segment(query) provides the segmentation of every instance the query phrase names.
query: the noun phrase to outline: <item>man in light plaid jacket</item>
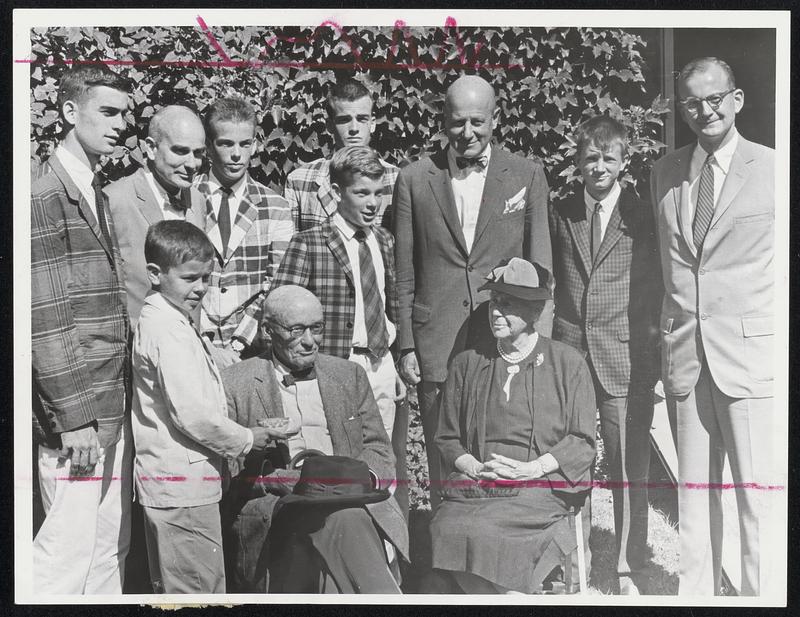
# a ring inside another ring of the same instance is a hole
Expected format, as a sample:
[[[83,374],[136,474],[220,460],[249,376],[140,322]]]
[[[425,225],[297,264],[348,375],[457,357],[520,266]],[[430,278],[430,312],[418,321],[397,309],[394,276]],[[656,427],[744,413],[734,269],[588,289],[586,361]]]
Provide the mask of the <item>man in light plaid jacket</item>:
[[[336,212],[339,200],[330,182],[330,159],[320,158],[291,172],[287,178],[284,194],[290,205],[294,224],[297,231],[304,231],[322,223]],[[333,84],[327,95],[326,106],[328,117],[327,125],[334,138],[335,149],[339,150],[346,146],[368,146],[375,124],[371,94],[363,84],[353,79],[347,79]],[[384,168],[383,185],[383,195],[375,225],[390,229],[391,202],[394,185],[399,169],[381,159]]]
[[[290,210],[285,199],[249,176],[248,168],[255,146],[256,116],[251,104],[239,98],[223,98],[213,103],[206,112],[204,119],[211,168],[209,174],[201,177],[198,186],[206,201],[205,231],[217,251],[208,291],[202,302],[201,331],[220,352],[216,358],[222,367],[255,353],[254,343],[261,318],[262,302],[294,231]]]

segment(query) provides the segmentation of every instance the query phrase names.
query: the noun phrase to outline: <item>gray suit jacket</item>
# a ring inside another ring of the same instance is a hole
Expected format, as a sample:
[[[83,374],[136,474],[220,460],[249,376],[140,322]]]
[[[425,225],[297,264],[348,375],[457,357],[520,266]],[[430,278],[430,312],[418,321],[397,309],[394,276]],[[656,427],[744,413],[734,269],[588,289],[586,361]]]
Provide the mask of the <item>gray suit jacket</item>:
[[[416,162],[401,170],[396,183],[393,201],[397,289],[399,304],[397,341],[399,350],[415,348],[419,357],[422,379],[441,383],[446,379],[448,359],[466,347],[466,321],[478,305],[489,298],[488,291],[477,292],[488,272],[504,258],[519,257],[538,262],[552,271],[552,259],[547,209],[548,187],[542,164],[512,154],[493,144],[472,247],[467,249],[453,195],[446,150]],[[551,325],[547,323],[541,329],[549,336]]]
[[[688,394],[697,382],[704,355],[715,383],[726,395],[736,398],[761,398],[773,395],[774,313],[774,151],[740,137],[699,258],[692,239],[692,214],[688,173],[694,144],[681,148],[657,161],[652,171],[651,186],[665,291],[660,326],[662,334],[662,368],[665,392],[677,396]]]
[[[316,364],[316,373],[334,453],[362,460],[382,479],[395,477],[395,463],[390,442],[384,428],[365,372],[361,367],[350,361],[319,353]],[[271,359],[267,354],[229,366],[222,373],[223,382],[227,395],[230,417],[243,426],[254,427],[261,418],[283,417],[282,402]],[[390,499],[366,506],[378,526],[406,560],[408,560],[408,532],[405,520],[395,499]],[[236,473],[243,462],[239,460],[239,465],[231,465],[232,474]]]
[[[136,325],[145,297],[151,288],[147,275],[144,254],[144,244],[147,231],[151,224],[164,220],[161,205],[157,202],[144,174],[144,168],[139,168],[136,172],[112,183],[104,189],[108,199],[120,247],[126,284],[128,311],[132,329]],[[204,230],[205,210],[205,200],[195,187],[184,190],[183,198],[185,203],[191,204],[187,212],[187,220]]]

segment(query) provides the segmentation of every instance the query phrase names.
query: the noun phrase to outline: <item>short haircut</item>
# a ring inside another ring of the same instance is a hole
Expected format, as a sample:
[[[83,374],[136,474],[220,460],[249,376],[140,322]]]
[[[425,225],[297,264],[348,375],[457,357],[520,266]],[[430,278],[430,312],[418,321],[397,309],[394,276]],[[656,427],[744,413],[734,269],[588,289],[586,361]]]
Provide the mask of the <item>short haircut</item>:
[[[715,65],[722,69],[726,75],[730,88],[736,88],[734,73],[729,65],[724,61],[716,57],[710,56],[693,59],[687,63],[681,70],[678,75],[678,83],[684,83],[687,79],[695,74],[705,72],[711,66]]]
[[[621,144],[623,158],[628,155],[628,133],[626,127],[620,122],[606,115],[598,115],[587,120],[580,125],[576,132],[576,159],[580,159],[583,155],[584,149],[589,145],[593,144],[603,152],[610,150],[617,143]]]
[[[59,83],[58,98],[59,109],[68,100],[80,103],[92,87],[104,86],[130,94],[131,89],[129,81],[111,70],[106,65],[100,64],[94,65],[84,64],[70,69],[63,74]]]
[[[203,123],[206,134],[209,139],[213,139],[215,135],[213,128],[214,123],[228,121],[236,123],[251,123],[254,129],[257,125],[257,120],[256,113],[252,105],[242,98],[236,97],[228,97],[215,100],[206,110],[203,117]]]
[[[198,228],[193,224],[182,220],[164,220],[151,225],[147,232],[144,249],[146,263],[153,263],[159,266],[165,272],[172,268],[194,260],[205,262],[214,258],[214,247],[203,231]]]
[[[330,176],[331,182],[343,187],[351,185],[354,174],[360,174],[374,180],[383,177],[385,170],[378,153],[368,146],[355,145],[343,148],[334,153],[330,163]]]
[[[355,101],[368,96],[371,100],[371,93],[361,82],[351,78],[347,78],[336,82],[329,87],[326,97],[326,110],[329,117],[333,117],[334,113],[333,104],[333,100]]]

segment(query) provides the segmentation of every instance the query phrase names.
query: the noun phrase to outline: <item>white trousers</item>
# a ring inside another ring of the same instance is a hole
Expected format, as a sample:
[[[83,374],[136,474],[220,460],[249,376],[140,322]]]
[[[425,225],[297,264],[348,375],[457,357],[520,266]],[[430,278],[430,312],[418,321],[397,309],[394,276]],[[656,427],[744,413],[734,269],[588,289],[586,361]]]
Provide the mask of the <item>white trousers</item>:
[[[351,353],[348,360],[356,363],[365,369],[381,416],[383,425],[391,442],[396,410],[396,384],[397,374],[391,353],[387,352],[381,359],[374,359],[372,355]]]
[[[38,452],[39,487],[46,517],[33,542],[33,574],[34,594],[121,594],[124,577],[124,565],[130,543],[133,445],[129,425],[125,424],[119,442],[105,450],[103,460],[96,465],[93,476],[69,478],[71,459],[60,459],[60,452],[40,445]]]

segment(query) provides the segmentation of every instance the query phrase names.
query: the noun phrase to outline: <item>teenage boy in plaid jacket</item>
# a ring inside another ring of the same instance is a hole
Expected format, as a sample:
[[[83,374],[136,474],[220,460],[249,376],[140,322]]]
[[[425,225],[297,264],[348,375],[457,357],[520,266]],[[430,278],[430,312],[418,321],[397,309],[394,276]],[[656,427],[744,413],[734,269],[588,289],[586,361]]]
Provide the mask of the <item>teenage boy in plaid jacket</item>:
[[[596,116],[578,128],[576,161],[583,178],[584,190],[574,197],[551,204],[550,217],[555,282],[555,316],[552,337],[583,351],[593,375],[605,455],[608,461],[614,507],[619,587],[622,594],[638,596],[637,577],[646,560],[648,508],[649,433],[653,416],[653,388],[659,373],[657,342],[662,289],[652,210],[629,189],[620,187],[618,179],[628,162],[628,141],[625,126],[606,116]]]
[[[346,79],[333,84],[326,97],[327,126],[333,137],[335,150],[354,145],[368,146],[375,127],[372,98],[368,89],[361,83],[352,79]],[[295,226],[298,231],[303,231],[322,223],[336,212],[338,197],[332,186],[330,171],[330,159],[321,158],[291,172],[287,178],[284,194],[290,205]],[[391,203],[394,185],[399,169],[381,159],[384,170],[382,195],[374,226],[390,229]]]
[[[128,82],[103,66],[81,66],[65,72],[59,87],[59,103],[66,134],[31,186],[31,307],[34,441],[40,494],[46,517],[33,542],[33,589],[42,594],[121,594],[129,542],[132,492],[132,453],[125,394],[129,379],[127,348],[129,327],[120,254],[111,216],[94,172],[102,156],[111,154],[126,125],[124,117],[130,99]]]
[[[294,231],[290,210],[285,199],[250,177],[248,169],[255,147],[256,113],[250,104],[239,98],[224,98],[216,101],[207,109],[204,119],[211,168],[209,174],[200,178],[198,187],[206,199],[205,231],[217,251],[208,291],[202,303],[201,331],[220,352],[215,356],[221,367],[257,353],[256,339],[261,316],[263,300]]]

